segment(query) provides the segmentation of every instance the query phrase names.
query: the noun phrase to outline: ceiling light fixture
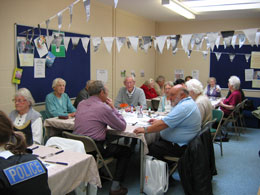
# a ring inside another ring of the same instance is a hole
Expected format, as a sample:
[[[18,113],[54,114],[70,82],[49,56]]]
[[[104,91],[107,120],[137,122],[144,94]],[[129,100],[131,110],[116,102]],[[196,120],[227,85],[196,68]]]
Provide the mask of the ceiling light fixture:
[[[162,0],[162,5],[175,12],[178,14],[183,16],[188,19],[195,19],[195,15],[194,11],[193,11],[178,1],[176,0]]]

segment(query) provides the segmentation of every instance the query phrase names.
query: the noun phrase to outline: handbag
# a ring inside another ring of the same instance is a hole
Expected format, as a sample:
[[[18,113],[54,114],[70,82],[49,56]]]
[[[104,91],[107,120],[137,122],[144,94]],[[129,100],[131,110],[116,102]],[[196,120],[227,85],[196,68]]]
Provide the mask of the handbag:
[[[145,157],[145,165],[144,192],[147,195],[161,195],[168,191],[168,178],[169,177],[168,166],[166,162],[159,160],[151,156],[147,155]]]

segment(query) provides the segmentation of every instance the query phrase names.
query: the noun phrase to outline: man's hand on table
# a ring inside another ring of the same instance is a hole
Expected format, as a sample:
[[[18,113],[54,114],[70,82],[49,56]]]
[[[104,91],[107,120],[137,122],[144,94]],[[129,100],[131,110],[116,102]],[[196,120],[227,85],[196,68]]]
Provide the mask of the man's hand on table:
[[[145,131],[144,127],[139,127],[135,129],[134,132],[134,133],[138,134],[143,133],[145,133]]]

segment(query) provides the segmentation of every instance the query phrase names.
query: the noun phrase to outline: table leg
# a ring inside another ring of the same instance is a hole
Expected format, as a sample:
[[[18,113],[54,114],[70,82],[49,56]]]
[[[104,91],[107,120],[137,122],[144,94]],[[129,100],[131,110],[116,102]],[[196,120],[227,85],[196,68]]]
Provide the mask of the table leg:
[[[140,150],[140,193],[143,193],[144,183],[144,172],[145,168],[144,163],[145,159],[144,158],[144,144],[141,140],[140,142],[140,147],[141,145]]]

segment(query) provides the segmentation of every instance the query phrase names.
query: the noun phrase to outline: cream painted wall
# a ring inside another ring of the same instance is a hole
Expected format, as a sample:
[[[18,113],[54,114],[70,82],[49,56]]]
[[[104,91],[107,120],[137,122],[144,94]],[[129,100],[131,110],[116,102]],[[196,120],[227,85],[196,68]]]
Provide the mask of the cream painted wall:
[[[249,19],[225,20],[201,21],[173,22],[162,22],[156,24],[156,35],[165,35],[188,34],[199,33],[216,32],[230,30],[236,30],[252,28],[259,28],[259,24],[260,18],[251,18]],[[201,52],[193,51],[189,59],[183,50],[179,50],[175,56],[171,55],[171,51],[167,51],[165,47],[163,54],[156,54],[156,75],[165,75],[167,80],[174,80],[174,69],[184,69],[184,76],[191,75],[192,70],[199,70],[199,78],[205,87],[209,74],[209,66],[210,60],[209,55],[204,59]],[[252,97],[260,97],[260,92],[254,92],[246,91],[246,95]],[[204,41],[202,50],[206,50],[206,46]],[[177,47],[182,49],[180,42]]]
[[[16,0],[12,1],[2,0],[0,10],[1,22],[0,20],[2,44],[0,46],[0,55],[1,59],[0,66],[0,109],[8,113],[14,108],[12,101],[15,91],[15,85],[11,84],[11,78],[15,64],[14,37],[14,23],[31,26],[35,26],[39,23],[43,22],[50,17],[56,14],[63,9],[69,6],[75,0],[46,0],[42,1],[28,0]],[[139,35],[155,35],[155,22],[113,8],[96,2],[91,0],[91,15],[88,24],[86,21],[86,16],[82,0],[73,7],[73,22],[71,28],[68,30],[69,18],[68,9],[63,15],[63,24],[61,30],[84,34],[88,34],[92,36],[116,36]],[[139,78],[140,70],[144,70],[148,69],[146,73],[147,78],[155,76],[155,52],[151,50],[146,54],[142,52],[135,53],[131,48],[129,51],[125,45],[120,53],[115,52],[116,47],[114,42],[112,55],[108,53],[102,40],[98,53],[93,51],[93,47],[91,44],[91,79],[96,79],[96,73],[97,69],[104,69],[108,70],[108,81],[107,85],[110,91],[110,96],[114,98],[118,90],[123,84],[120,74],[120,69],[126,69],[128,73],[134,69]],[[57,29],[57,17],[50,22],[49,28],[53,29]],[[45,106],[37,106],[36,110],[43,110]],[[142,84],[143,80],[137,82],[138,86]]]

